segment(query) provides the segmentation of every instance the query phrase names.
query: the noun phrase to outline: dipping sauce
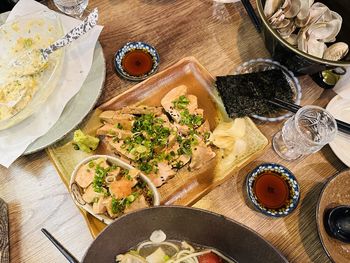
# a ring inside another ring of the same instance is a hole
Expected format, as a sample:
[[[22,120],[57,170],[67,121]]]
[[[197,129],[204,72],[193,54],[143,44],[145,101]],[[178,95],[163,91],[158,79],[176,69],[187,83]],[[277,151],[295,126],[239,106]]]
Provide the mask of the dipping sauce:
[[[132,50],[125,54],[124,58],[122,60],[122,66],[125,72],[132,76],[140,76],[148,74],[152,69],[153,65],[153,60],[151,55],[146,52],[142,50],[134,49],[136,50]]]
[[[257,198],[261,205],[269,209],[277,209],[283,207],[287,202],[289,198],[289,190],[288,183],[277,173],[270,171],[265,171],[258,176],[253,186],[253,189]]]

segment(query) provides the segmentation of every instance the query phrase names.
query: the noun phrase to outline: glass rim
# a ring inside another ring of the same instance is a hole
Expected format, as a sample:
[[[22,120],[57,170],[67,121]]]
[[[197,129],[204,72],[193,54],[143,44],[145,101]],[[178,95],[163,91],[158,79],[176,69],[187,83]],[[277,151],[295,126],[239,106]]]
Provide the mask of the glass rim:
[[[298,133],[302,136],[308,141],[316,145],[325,145],[329,143],[328,141],[326,144],[322,141],[320,142],[316,142],[310,139],[303,134],[297,122],[297,120],[301,114],[305,109],[315,109],[320,110],[326,113],[330,117],[333,122],[335,127],[335,131],[332,135],[331,138],[333,138],[329,141],[333,140],[337,133],[338,129],[338,128],[336,120],[332,114],[327,110],[319,106],[313,105],[308,105],[301,107],[296,113],[294,116],[294,120],[293,121],[295,126]]]

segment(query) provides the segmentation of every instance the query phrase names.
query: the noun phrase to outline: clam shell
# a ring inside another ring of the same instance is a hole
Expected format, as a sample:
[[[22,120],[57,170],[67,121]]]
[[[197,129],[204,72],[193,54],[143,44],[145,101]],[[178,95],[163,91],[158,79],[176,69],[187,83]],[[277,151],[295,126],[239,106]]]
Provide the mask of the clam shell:
[[[298,15],[295,19],[295,25],[300,28],[305,27],[308,23],[309,25],[310,17],[311,19],[310,12],[308,12],[308,15],[306,17],[302,19],[298,18]]]
[[[282,4],[282,0],[266,0],[264,8],[264,12],[267,18],[271,17],[274,14],[281,5]]]
[[[279,32],[282,37],[288,37],[293,33],[296,28],[296,27],[293,21],[291,21],[286,27],[278,29],[277,31]]]
[[[309,54],[317,57],[322,58],[324,53],[327,48],[327,47],[324,43],[324,42],[319,41],[316,39],[315,39],[312,38],[307,41],[307,53],[309,53]]]
[[[299,13],[301,6],[301,0],[286,0],[283,6],[284,6],[284,8],[282,7],[283,10],[286,18],[294,18]]]
[[[299,1],[301,2],[300,10],[298,14],[297,15],[297,19],[302,21],[308,18],[309,17],[309,13],[310,5],[309,0],[303,0]]]
[[[307,33],[308,27],[305,28],[300,30],[297,36],[297,45],[298,49],[302,51],[307,53]]]
[[[328,7],[321,3],[317,2],[312,5],[309,10],[310,13],[309,14],[310,17],[308,23],[303,26],[305,26],[310,25],[317,22],[324,14],[328,9],[329,11]]]
[[[307,33],[308,33],[310,39],[315,39],[319,41],[325,42],[329,42],[330,40],[334,39],[338,32],[338,25],[336,20],[332,20],[332,21],[326,23],[326,22],[312,24],[309,28]]]
[[[297,46],[298,44],[297,34],[291,34],[288,36],[283,38],[288,42],[288,43],[294,46]]]
[[[349,50],[349,48],[347,44],[343,42],[338,42],[328,47],[325,51],[323,55],[323,58],[329,60],[336,61],[340,60],[344,57],[345,57]]]
[[[331,11],[332,17],[332,22],[333,20],[337,21],[338,25],[338,27],[336,35],[340,32],[343,20],[342,18],[337,12]]]
[[[289,19],[285,19],[281,21],[277,24],[276,25],[276,29],[280,29],[285,28],[289,26],[290,26],[291,23],[295,23],[291,20]]]
[[[268,21],[272,21],[272,20],[277,18],[281,16],[282,14],[284,16],[283,10],[282,9],[278,9],[268,20]]]
[[[281,12],[276,12],[274,16],[272,16],[269,20],[271,25],[275,28],[279,26],[279,24],[283,22],[284,19],[285,21],[285,17],[281,9]]]

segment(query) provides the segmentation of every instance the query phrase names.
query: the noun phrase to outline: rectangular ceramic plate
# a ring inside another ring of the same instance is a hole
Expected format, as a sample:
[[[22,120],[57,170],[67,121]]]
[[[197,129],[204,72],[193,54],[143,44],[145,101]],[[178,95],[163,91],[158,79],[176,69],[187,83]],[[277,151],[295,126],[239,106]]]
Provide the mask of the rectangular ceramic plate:
[[[81,128],[89,134],[94,135],[97,128],[101,126],[98,116],[104,110],[116,110],[129,105],[139,105],[160,106],[160,100],[171,89],[180,85],[187,85],[189,94],[197,95],[199,107],[203,109],[205,118],[210,122],[211,131],[216,127],[219,122],[225,120],[227,116],[215,94],[214,89],[214,78],[192,57],[182,59],[178,63],[138,84],[132,88],[112,99],[95,110]],[[249,118],[245,118],[247,130],[245,140],[248,144],[250,151],[237,157],[228,168],[223,168],[221,156],[219,151],[217,151],[217,157],[206,166],[199,170],[190,172],[185,168],[181,169],[176,175],[165,184],[159,188],[162,204],[191,205],[216,186],[220,184],[230,177],[238,167],[255,158],[260,154],[267,144],[267,140],[254,124]],[[49,148],[48,151],[50,157],[57,169],[63,181],[67,186],[72,172],[76,164],[89,154],[74,150],[71,142],[72,134],[62,141]],[[93,236],[95,236],[106,226],[92,216],[83,212]]]

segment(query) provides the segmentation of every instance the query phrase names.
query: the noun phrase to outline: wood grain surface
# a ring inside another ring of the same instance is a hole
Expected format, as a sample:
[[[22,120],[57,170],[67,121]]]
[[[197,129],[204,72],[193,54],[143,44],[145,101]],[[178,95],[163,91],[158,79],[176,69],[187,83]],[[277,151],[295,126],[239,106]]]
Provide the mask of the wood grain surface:
[[[10,259],[9,256],[9,237],[8,216],[8,208],[6,203],[0,198],[0,262],[3,263],[8,263]]]
[[[113,54],[126,42],[139,40],[148,42],[158,49],[161,58],[160,71],[186,56],[194,56],[213,75],[224,75],[233,71],[239,64],[250,59],[270,56],[265,48],[261,37],[256,31],[240,2],[233,4],[219,5],[210,0],[89,0],[89,8],[99,7],[100,15],[100,24],[105,25],[100,40],[107,62],[107,74],[106,85],[100,103],[131,87],[134,83],[122,80],[116,75],[113,66]],[[344,170],[345,166],[337,159],[328,146],[317,153],[293,162],[283,162],[269,146],[263,156],[245,166],[228,181],[215,189],[198,202],[195,206],[211,210],[228,216],[254,229],[273,244],[292,262],[329,262],[318,238],[315,217],[315,209],[319,193],[326,180],[338,171]],[[77,258],[81,258],[92,239],[83,219],[45,153],[45,151],[18,159],[9,169],[0,168],[0,195],[9,206],[11,262],[65,262],[63,257],[40,231],[42,227],[46,228],[74,254]],[[277,219],[269,218],[253,210],[246,200],[243,185],[246,174],[258,164],[266,161],[274,161],[284,164],[294,172],[301,186],[301,200],[297,209],[288,217]],[[303,91],[302,104],[313,104],[325,106],[334,95],[332,91],[326,91],[318,87],[309,77],[300,78]],[[281,128],[282,123],[269,124],[265,123],[257,123],[264,134],[270,140],[273,134]]]

